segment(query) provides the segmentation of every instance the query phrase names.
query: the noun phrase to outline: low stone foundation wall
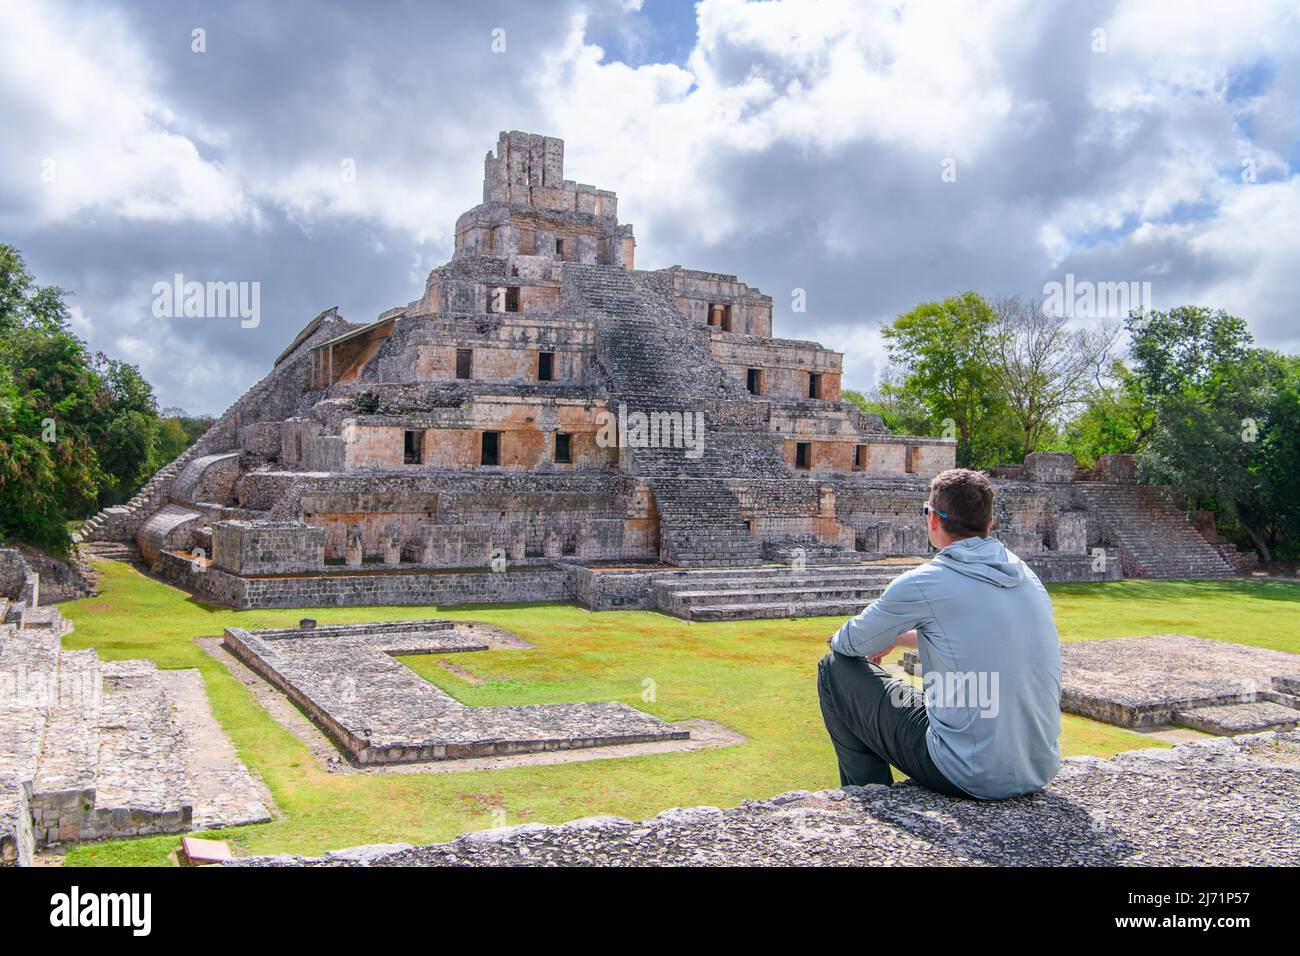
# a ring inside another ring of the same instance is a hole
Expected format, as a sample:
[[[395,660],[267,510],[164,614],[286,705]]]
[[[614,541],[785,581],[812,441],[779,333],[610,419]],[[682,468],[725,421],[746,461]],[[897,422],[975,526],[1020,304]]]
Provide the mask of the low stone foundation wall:
[[[480,635],[447,621],[427,620],[286,630],[253,631],[226,628],[223,645],[304,708],[361,765],[400,763],[545,752],[689,738],[689,732],[619,702],[467,707],[395,659],[412,655],[460,653],[488,650]]]
[[[1079,583],[1122,580],[1124,576],[1121,563],[1118,559],[1105,562],[1103,571],[1093,571],[1093,558],[1089,555],[1035,554],[1021,557],[1044,583]]]
[[[398,605],[452,605],[470,603],[555,602],[570,600],[567,570],[548,563],[528,566],[514,566],[500,573],[487,570],[439,570],[347,569],[315,575],[286,575],[242,578],[210,566],[198,572],[188,557],[164,551],[153,569],[162,580],[193,592],[202,599],[241,610],[310,607]]]
[[[568,574],[568,586],[572,597],[587,609],[594,611],[627,610],[648,610],[654,608],[651,579],[667,570],[662,566],[647,566],[644,570],[633,567],[603,568],[570,564],[564,566]]]

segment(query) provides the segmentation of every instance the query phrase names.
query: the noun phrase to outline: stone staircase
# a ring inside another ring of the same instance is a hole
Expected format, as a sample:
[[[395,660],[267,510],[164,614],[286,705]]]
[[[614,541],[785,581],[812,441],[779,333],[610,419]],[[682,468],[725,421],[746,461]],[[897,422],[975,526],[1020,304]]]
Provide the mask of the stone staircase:
[[[87,557],[106,560],[112,560],[135,565],[147,571],[148,566],[137,545],[132,541],[115,541],[97,540],[83,543],[79,547],[80,552]]]
[[[273,370],[249,388],[187,449],[173,461],[157,471],[126,504],[107,508],[88,519],[73,539],[77,542],[131,542],[141,525],[155,512],[168,502],[173,481],[189,462],[197,457],[238,448],[238,427],[244,423],[250,408],[256,411],[257,404],[282,389],[286,381],[301,381],[307,362],[306,344],[327,339],[352,327],[338,316],[334,308],[319,314],[277,360]]]
[[[656,607],[663,612],[692,621],[721,621],[823,616],[846,617],[856,615],[877,598],[894,578],[923,562],[864,563],[859,565],[834,565],[812,566],[800,569],[771,565],[728,571],[691,571],[671,572],[655,578],[652,584]]]
[[[752,565],[761,561],[761,544],[750,532],[741,515],[740,500],[734,492],[716,481],[694,478],[651,478],[649,483],[660,517],[660,560],[683,567]]]
[[[671,293],[658,276],[605,267],[566,264],[563,276],[565,304],[596,319],[596,360],[606,379],[611,411],[692,416],[703,414],[705,426],[702,454],[693,458],[682,447],[626,448],[623,455],[626,470],[640,477],[698,477],[735,476],[783,478],[794,477],[782,454],[780,441],[768,430],[765,418],[735,414],[724,424],[717,411],[730,404],[751,404],[750,395],[713,359],[708,330],[689,325],[676,309]]]
[[[197,448],[197,444],[154,474],[136,494],[124,505],[108,507],[94,515],[84,523],[74,539],[80,542],[129,542],[145,519],[167,503],[171,482],[194,455]]]
[[[1222,578],[1234,576],[1237,570],[1191,525],[1184,513],[1166,499],[1160,488],[1148,485],[1109,483],[1080,483],[1076,486],[1101,525],[1103,537],[1119,548],[1126,576],[1165,579]]]
[[[628,419],[635,413],[666,416],[691,423],[693,441],[682,446],[626,447],[621,452],[626,472],[649,480],[661,518],[661,558],[681,566],[740,566],[761,561],[761,546],[745,524],[737,495],[716,481],[717,476],[794,478],[782,454],[780,440],[769,431],[764,418],[727,408],[748,401],[749,395],[713,360],[708,330],[690,326],[676,309],[672,295],[658,276],[605,267],[565,264],[562,295],[568,308],[594,317],[597,331],[596,361],[607,382],[610,409]],[[703,435],[697,426],[703,416]]]
[[[1268,694],[1272,699],[1214,704],[1174,711],[1173,723],[1206,733],[1224,736],[1233,736],[1270,730],[1283,731],[1300,727],[1300,700],[1288,695]]]

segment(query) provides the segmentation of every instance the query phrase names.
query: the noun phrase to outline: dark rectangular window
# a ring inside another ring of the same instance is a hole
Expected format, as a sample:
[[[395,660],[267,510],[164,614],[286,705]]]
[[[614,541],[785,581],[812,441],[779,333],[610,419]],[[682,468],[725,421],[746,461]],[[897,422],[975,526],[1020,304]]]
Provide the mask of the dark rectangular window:
[[[855,445],[855,451],[853,469],[857,471],[863,471],[867,470],[868,460],[868,446],[864,445]]]
[[[404,435],[404,464],[423,464],[423,441],[424,435],[423,431],[413,430],[405,430]]]
[[[505,297],[505,312],[518,313],[520,310],[520,287],[507,287]]]
[[[747,370],[747,388],[750,393],[757,395],[761,393],[761,370],[756,368],[751,368]]]
[[[921,450],[919,446],[909,446],[905,448],[905,472],[909,474],[916,473],[919,463]]]
[[[481,464],[485,466],[498,466],[500,462],[500,432],[486,431],[482,433],[482,443]]]
[[[550,352],[540,352],[538,356],[538,364],[537,377],[539,381],[553,381],[554,377],[554,353]]]
[[[555,249],[556,257],[560,259],[564,259],[564,240],[556,238]]]
[[[808,397],[811,399],[819,399],[821,396],[821,375],[816,373],[810,373],[809,378],[809,388]]]
[[[571,464],[572,460],[571,454],[572,448],[571,434],[563,433],[557,433],[555,436],[555,450],[554,459],[556,463]]]
[[[807,470],[811,468],[812,448],[811,443],[805,442],[800,442],[796,444],[796,453],[795,468],[803,470]]]
[[[473,349],[456,349],[456,379],[470,379],[472,376],[472,365]]]

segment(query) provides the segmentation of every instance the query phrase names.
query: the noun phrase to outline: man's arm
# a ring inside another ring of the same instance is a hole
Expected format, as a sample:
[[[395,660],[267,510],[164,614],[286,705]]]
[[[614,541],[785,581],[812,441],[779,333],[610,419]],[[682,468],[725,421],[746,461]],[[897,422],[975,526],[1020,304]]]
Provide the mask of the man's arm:
[[[911,647],[916,647],[917,636],[915,629],[930,619],[930,608],[916,587],[904,576],[893,581],[878,599],[840,628],[829,641],[831,650],[842,655],[868,658],[877,662],[898,643]]]

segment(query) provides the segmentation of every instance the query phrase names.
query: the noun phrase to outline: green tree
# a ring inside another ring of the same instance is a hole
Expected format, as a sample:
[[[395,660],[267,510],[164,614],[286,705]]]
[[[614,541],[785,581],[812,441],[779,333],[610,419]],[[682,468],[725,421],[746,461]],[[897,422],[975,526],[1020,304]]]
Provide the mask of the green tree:
[[[1097,383],[1117,335],[1117,329],[1111,324],[1080,328],[1071,327],[1067,317],[1048,315],[1038,302],[1017,296],[998,298],[993,306],[996,317],[992,363],[998,384],[1020,428],[1020,444],[1025,455],[1038,450],[1050,439],[1061,421],[1084,402]]]
[[[1288,558],[1300,557],[1300,356],[1282,357],[1283,376],[1268,404],[1257,460],[1259,471],[1267,489],[1264,522],[1269,527],[1269,542],[1275,553]]]
[[[103,381],[108,403],[103,417],[95,429],[96,444],[104,474],[104,482],[100,492],[100,505],[114,504],[127,500],[142,483],[165,462],[159,462],[158,447],[161,424],[152,390],[134,365],[110,359],[101,353],[96,356],[96,367]]]
[[[901,383],[881,385],[881,392],[888,400],[924,407],[929,421],[957,441],[957,464],[968,467],[983,467],[998,463],[995,458],[1007,450],[1003,427],[1008,409],[993,363],[997,347],[997,317],[992,307],[978,293],[969,292],[937,302],[923,303],[882,329],[891,363],[899,367],[903,376]],[[998,426],[984,431],[984,425]]]
[[[1285,412],[1285,402],[1279,405],[1279,394],[1288,381],[1289,361],[1278,354],[1256,347],[1244,321],[1223,311],[1191,306],[1131,316],[1127,324],[1134,341],[1131,351],[1137,383],[1155,409],[1154,421],[1138,459],[1146,479],[1172,486],[1188,507],[1213,509],[1221,521],[1241,528],[1265,561],[1271,561],[1278,509],[1288,507],[1280,488],[1270,482],[1268,460],[1285,450],[1289,428],[1277,418]]]
[[[67,293],[57,287],[37,284],[15,247],[0,244],[0,536],[27,542],[58,553],[67,549],[66,520],[85,515],[104,503],[128,498],[157,461],[160,425],[151,388],[135,367],[100,356],[92,358],[83,342],[72,333],[68,324]]]
[[[1137,378],[1121,360],[1114,360],[1101,380],[1090,391],[1076,415],[1065,423],[1060,440],[1061,450],[1072,452],[1081,465],[1093,466],[1103,454],[1135,454],[1145,447],[1147,437],[1155,423],[1155,410],[1150,400],[1143,391]]]

